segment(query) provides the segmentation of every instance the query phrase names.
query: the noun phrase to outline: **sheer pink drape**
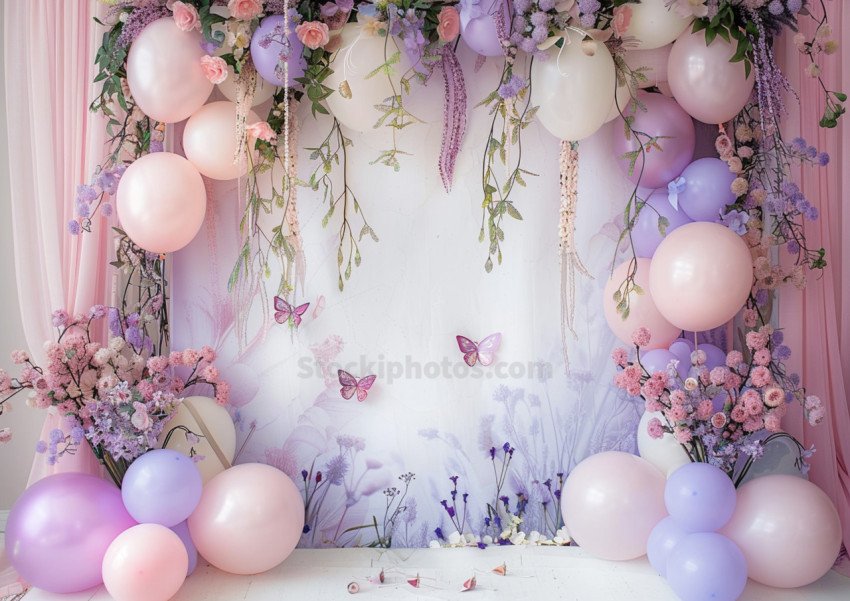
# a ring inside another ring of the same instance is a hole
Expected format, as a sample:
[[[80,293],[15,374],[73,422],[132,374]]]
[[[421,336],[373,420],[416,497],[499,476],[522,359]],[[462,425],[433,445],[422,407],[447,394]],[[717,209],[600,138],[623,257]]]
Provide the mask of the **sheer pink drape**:
[[[818,82],[805,73],[805,64],[788,36],[777,50],[786,74],[800,97],[800,103],[788,100],[787,136],[801,135],[811,144],[829,153],[832,159],[828,169],[804,167],[795,174],[807,199],[820,210],[820,219],[805,228],[810,247],[826,249],[828,265],[821,278],[811,277],[805,290],[801,293],[789,287],[783,288],[779,296],[779,321],[796,356],[792,358],[791,367],[800,374],[810,393],[822,397],[827,409],[827,419],[815,428],[805,423],[800,411],[790,412],[784,426],[808,446],[814,444],[817,450],[812,460],[811,480],[827,492],[838,508],[843,527],[845,547],[850,548],[850,408],[847,397],[850,386],[850,272],[850,210],[843,206],[850,190],[850,141],[847,116],[841,119],[838,130],[823,130],[818,127],[823,108],[823,91]],[[835,36],[840,42],[840,52],[821,61],[825,82],[831,90],[850,92],[850,5],[842,0],[827,0],[825,4]],[[809,37],[817,26],[810,18],[801,21],[801,29]],[[820,18],[822,12],[819,3],[814,1],[811,12]]]
[[[104,151],[105,126],[87,110],[93,95],[93,56],[101,34],[92,19],[98,6],[95,0],[14,0],[4,3],[4,43],[10,178],[17,284],[24,330],[31,355],[41,357],[44,342],[56,337],[49,318],[53,309],[64,308],[71,312],[87,311],[93,303],[108,303],[108,249],[111,239],[109,223],[96,219],[93,233],[78,237],[68,235],[66,224],[73,216],[73,198],[76,185],[87,182]],[[41,455],[36,455],[29,482],[59,471],[98,471],[97,461],[86,446],[75,456],[61,458],[55,466],[48,466]],[[60,423],[55,416],[48,416],[42,432],[43,437]]]

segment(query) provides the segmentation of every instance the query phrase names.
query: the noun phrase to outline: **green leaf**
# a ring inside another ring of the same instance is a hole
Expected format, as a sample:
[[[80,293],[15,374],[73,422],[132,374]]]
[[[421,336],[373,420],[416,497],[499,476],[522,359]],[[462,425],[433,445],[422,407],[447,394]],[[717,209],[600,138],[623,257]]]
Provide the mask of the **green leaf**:
[[[513,218],[519,220],[523,220],[523,218],[519,211],[515,207],[513,203],[505,203],[507,213]]]

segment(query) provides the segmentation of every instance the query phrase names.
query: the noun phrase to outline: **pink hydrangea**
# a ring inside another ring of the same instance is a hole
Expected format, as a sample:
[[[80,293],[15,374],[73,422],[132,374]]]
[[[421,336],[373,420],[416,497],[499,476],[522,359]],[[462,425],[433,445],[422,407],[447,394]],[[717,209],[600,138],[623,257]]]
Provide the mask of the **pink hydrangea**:
[[[764,427],[770,432],[777,432],[781,431],[781,418],[775,412],[769,412],[764,418]]]
[[[764,406],[761,398],[758,394],[754,397],[748,397],[743,401],[743,405],[745,410],[748,415],[752,416],[756,416],[760,415],[763,411]]]
[[[216,358],[216,351],[210,346],[206,345],[201,348],[201,355],[204,362],[210,363],[214,362]]]
[[[730,418],[736,422],[743,423],[747,418],[747,413],[744,408],[741,404],[736,404],[732,409],[730,413]]]
[[[741,377],[737,374],[730,371],[723,385],[726,390],[732,390],[737,389],[741,386],[742,381]]]
[[[757,365],[762,366],[768,366],[772,359],[770,351],[766,348],[762,348],[754,353],[754,361]]]
[[[711,384],[716,386],[720,386],[724,384],[730,372],[727,368],[723,367],[716,367],[710,371],[710,378]]]
[[[733,369],[737,369],[740,364],[744,362],[743,354],[737,350],[732,350],[727,354],[725,363],[728,368]]]
[[[14,350],[11,354],[11,358],[14,364],[23,364],[29,361],[30,357],[26,351],[20,350]]]
[[[726,425],[727,421],[726,415],[722,412],[716,412],[711,418],[711,423],[713,427],[718,429],[722,428]]]
[[[761,416],[754,416],[747,418],[743,424],[743,429],[748,432],[755,432],[762,429],[764,426],[764,421]]]
[[[647,346],[651,339],[651,334],[648,328],[644,327],[640,327],[632,333],[632,342],[637,346],[642,348]]]
[[[645,399],[645,410],[649,412],[655,412],[664,410],[664,405],[657,399]]]
[[[219,372],[217,368],[213,365],[208,365],[201,370],[201,375],[203,379],[210,383],[214,383],[218,382],[219,376]]]
[[[658,439],[662,437],[664,433],[663,427],[661,421],[657,417],[653,417],[647,424],[647,431],[650,437],[654,439]]]
[[[757,312],[754,309],[748,308],[743,310],[742,319],[745,326],[751,328],[756,326],[758,318]]]
[[[625,348],[617,347],[612,352],[611,357],[615,364],[619,367],[625,367],[628,362],[628,352]]]
[[[685,392],[681,390],[677,389],[670,393],[670,400],[671,404],[678,405],[684,405],[687,399]]]
[[[222,406],[227,404],[229,399],[230,389],[230,385],[225,382],[219,382],[216,386],[216,391],[215,398],[217,403]]]
[[[189,366],[193,366],[197,364],[200,359],[200,354],[197,350],[189,348],[191,349],[185,349],[182,354],[182,361],[183,365]]]
[[[677,442],[681,444],[685,444],[689,443],[692,439],[692,432],[687,427],[681,426],[674,429],[674,437]]]
[[[147,362],[147,366],[150,371],[154,373],[160,373],[166,370],[168,367],[169,362],[167,357],[163,356],[155,356],[150,358]]]
[[[671,422],[676,422],[681,421],[687,418],[687,411],[684,406],[677,405],[669,408],[664,413]]]
[[[659,398],[664,391],[666,386],[667,378],[665,372],[654,372],[645,382],[641,390],[642,393],[645,398]]]
[[[713,412],[713,406],[712,401],[708,399],[704,399],[698,404],[696,415],[698,420],[708,420],[711,416]]]
[[[754,386],[761,388],[772,383],[773,379],[769,369],[764,366],[757,366],[752,371],[750,375],[750,380]]]
[[[758,331],[751,331],[746,334],[746,344],[749,349],[756,351],[765,348],[768,342],[768,337],[765,333]]]

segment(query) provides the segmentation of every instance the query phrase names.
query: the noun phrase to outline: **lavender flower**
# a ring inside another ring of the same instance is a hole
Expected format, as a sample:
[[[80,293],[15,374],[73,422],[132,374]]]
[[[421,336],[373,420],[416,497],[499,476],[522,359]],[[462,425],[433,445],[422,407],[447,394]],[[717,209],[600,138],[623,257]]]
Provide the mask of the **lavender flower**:
[[[81,227],[80,223],[76,220],[70,220],[67,224],[67,229],[70,234],[75,236],[81,234]]]
[[[742,211],[732,210],[722,216],[721,220],[723,224],[738,235],[744,235],[747,230],[746,224],[748,223],[750,217],[748,213]]]

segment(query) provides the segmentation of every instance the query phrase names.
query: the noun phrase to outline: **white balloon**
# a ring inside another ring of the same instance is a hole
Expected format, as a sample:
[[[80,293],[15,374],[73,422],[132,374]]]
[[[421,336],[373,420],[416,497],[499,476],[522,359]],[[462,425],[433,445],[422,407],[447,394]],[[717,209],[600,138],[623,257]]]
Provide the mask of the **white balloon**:
[[[631,19],[624,33],[624,37],[633,37],[637,42],[637,48],[646,50],[658,48],[672,43],[688,26],[692,22],[692,18],[682,18],[675,11],[666,6],[668,0],[643,0],[638,4],[632,2],[622,5],[631,8]]]
[[[643,415],[638,426],[637,441],[640,456],[648,461],[669,477],[670,474],[678,468],[690,462],[688,455],[682,447],[671,434],[666,433],[660,438],[656,439],[649,436],[647,429],[647,425],[652,418],[656,417],[664,422],[663,413],[646,411]]]
[[[672,44],[653,49],[639,49],[626,51],[624,58],[626,63],[631,70],[636,70],[640,68],[645,68],[641,72],[647,79],[639,84],[639,88],[646,88],[659,85],[659,83],[667,81],[667,70],[669,55],[672,48]]]
[[[539,107],[537,117],[546,129],[561,140],[577,141],[593,135],[607,120],[614,100],[616,81],[614,61],[604,44],[597,43],[594,55],[589,56],[583,52],[581,42],[583,35],[569,31],[563,48],[552,47],[548,51],[548,60],[535,60],[532,69],[532,104]]]
[[[218,180],[229,180],[243,176],[249,168],[248,162],[243,156],[241,161],[234,163],[233,159],[237,149],[236,134],[236,122],[237,108],[235,103],[224,101],[216,101],[203,106],[188,119],[183,134],[183,149],[186,157],[203,175]],[[253,111],[249,111],[246,120],[248,125],[261,120]]]
[[[232,420],[226,409],[215,402],[212,398],[197,396],[185,398],[163,430],[158,442],[161,446],[172,431],[166,448],[188,455],[193,447],[196,454],[205,457],[196,464],[205,483],[226,468],[213,449],[189,407],[194,410],[228,462],[233,462],[236,449],[236,431]],[[187,439],[185,429],[175,429],[182,426],[200,438],[200,442],[194,445]]]
[[[276,91],[276,87],[259,76],[257,76],[252,103],[252,106],[257,106],[271,99]],[[236,102],[236,84],[235,82],[236,76],[231,66],[228,70],[228,77],[221,83],[217,85],[219,90],[229,101]]]
[[[364,31],[359,23],[348,23],[343,28],[341,34],[341,45],[329,64],[333,72],[323,83],[335,91],[327,99],[328,108],[341,124],[357,132],[365,132],[373,129],[381,114],[375,107],[393,95],[393,85],[397,93],[401,93],[400,86],[401,77],[409,69],[410,64],[403,46],[398,45],[395,38],[372,35]],[[393,66],[393,73],[388,77],[380,72],[367,80],[367,76],[396,53],[400,51],[400,61]],[[351,93],[350,98],[345,97],[339,92],[340,83],[346,81]]]

